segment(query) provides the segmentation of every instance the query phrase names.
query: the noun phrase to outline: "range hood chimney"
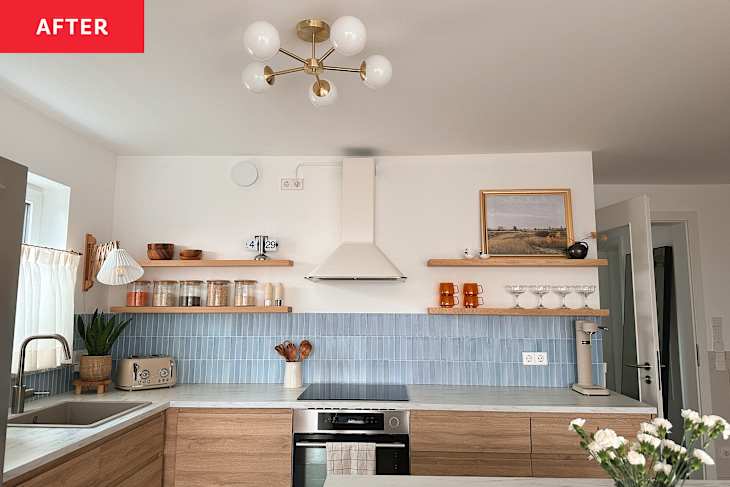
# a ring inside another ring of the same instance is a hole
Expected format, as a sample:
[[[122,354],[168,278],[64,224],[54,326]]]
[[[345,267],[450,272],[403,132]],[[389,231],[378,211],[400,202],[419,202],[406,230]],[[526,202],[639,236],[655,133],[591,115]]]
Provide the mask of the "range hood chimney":
[[[375,161],[370,158],[352,158],[342,160],[342,243],[318,266],[305,278],[313,280],[401,280],[406,278],[374,243]]]

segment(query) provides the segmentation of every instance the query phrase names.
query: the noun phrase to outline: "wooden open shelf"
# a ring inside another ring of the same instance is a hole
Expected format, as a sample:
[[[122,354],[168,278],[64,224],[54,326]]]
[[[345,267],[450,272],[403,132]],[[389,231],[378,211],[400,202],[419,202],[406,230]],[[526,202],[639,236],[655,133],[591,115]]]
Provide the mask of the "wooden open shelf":
[[[111,312],[116,313],[132,313],[139,314],[143,313],[152,314],[164,314],[168,313],[175,314],[191,314],[214,313],[234,313],[238,314],[245,313],[291,313],[293,308],[286,306],[270,306],[266,307],[262,306],[237,307],[229,306],[210,307],[206,306],[192,307],[137,307],[117,306],[111,308]]]
[[[140,263],[142,267],[237,267],[290,267],[294,264],[292,260],[280,259],[258,260],[248,259],[250,260],[214,260],[147,260]]]
[[[452,308],[434,307],[430,307],[427,314],[452,315],[479,315],[502,316],[570,316],[609,317],[609,311],[601,309],[565,309],[559,308],[555,309],[517,308],[466,308],[456,307]]]
[[[492,257],[488,259],[481,259],[477,258],[471,259],[430,259],[426,262],[428,267],[563,267],[568,268],[599,267],[608,265],[608,259],[572,259],[557,257]]]

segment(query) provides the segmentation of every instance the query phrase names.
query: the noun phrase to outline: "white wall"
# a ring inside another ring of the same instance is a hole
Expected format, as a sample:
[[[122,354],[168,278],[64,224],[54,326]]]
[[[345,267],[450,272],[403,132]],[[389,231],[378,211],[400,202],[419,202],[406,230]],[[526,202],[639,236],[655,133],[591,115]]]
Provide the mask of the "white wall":
[[[639,195],[644,194],[650,196],[652,212],[672,211],[695,212],[698,220],[699,234],[699,247],[706,322],[699,325],[706,327],[703,331],[706,337],[711,337],[710,319],[715,316],[723,318],[728,331],[727,323],[730,319],[730,303],[727,280],[730,275],[730,255],[729,251],[730,233],[729,219],[730,209],[730,185],[596,185],[595,189],[596,209]],[[714,358],[712,354],[704,353],[705,360],[711,364],[710,373],[713,413],[730,418],[730,376],[727,371],[715,371],[710,360]],[[718,464],[718,474],[720,478],[730,478],[730,461],[716,457]],[[730,349],[730,333],[726,333],[725,339],[726,349]],[[723,447],[730,448],[730,442],[718,442]],[[710,349],[709,343],[699,343],[706,350]],[[730,359],[730,352],[725,355]]]
[[[83,252],[84,233],[93,233],[100,242],[111,239],[114,180],[116,158],[112,153],[93,142],[0,92],[0,155],[27,166],[31,172],[65,185],[71,188],[67,246]],[[80,265],[75,307],[77,312],[91,311],[96,307],[106,307],[108,291],[98,284],[86,294],[81,291],[82,270]]]
[[[480,248],[479,190],[494,188],[571,188],[576,236],[585,234],[595,229],[591,153],[567,153],[394,157],[376,158],[376,242],[409,279],[405,282],[316,282],[305,281],[304,276],[339,244],[341,169],[333,167],[305,167],[304,191],[280,192],[280,177],[293,177],[297,163],[305,161],[330,162],[339,158],[255,157],[263,176],[252,189],[237,188],[228,175],[233,164],[244,157],[118,157],[113,235],[137,258],[144,259],[147,242],[171,242],[192,248],[202,248],[210,258],[249,258],[254,255],[243,249],[243,240],[262,233],[280,238],[280,250],[277,256],[295,260],[294,268],[234,269],[147,269],[146,278],[200,278],[253,279],[284,282],[288,302],[296,312],[425,312],[425,307],[435,305],[435,285],[440,281],[477,281],[486,285],[488,306],[509,306],[512,298],[503,290],[506,283],[597,283],[596,269],[484,269],[426,268],[425,261],[433,257],[458,257],[465,247]],[[121,290],[113,290],[111,304],[122,304]]]

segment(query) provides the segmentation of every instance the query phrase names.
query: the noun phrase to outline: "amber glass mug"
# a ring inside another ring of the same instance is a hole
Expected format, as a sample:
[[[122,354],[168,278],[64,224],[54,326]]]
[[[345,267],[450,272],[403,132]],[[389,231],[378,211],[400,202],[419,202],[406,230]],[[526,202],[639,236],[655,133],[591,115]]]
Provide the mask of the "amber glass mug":
[[[464,308],[476,308],[479,306],[484,304],[484,300],[481,296],[473,295],[464,295]]]
[[[483,288],[480,284],[476,283],[463,283],[463,294],[466,296],[478,296],[483,294]]]
[[[459,304],[459,300],[458,296],[454,295],[441,295],[440,298],[440,306],[443,307],[449,308],[454,307],[454,306]]]
[[[452,282],[441,282],[439,285],[439,294],[442,296],[455,295],[459,293],[459,289],[457,285]]]

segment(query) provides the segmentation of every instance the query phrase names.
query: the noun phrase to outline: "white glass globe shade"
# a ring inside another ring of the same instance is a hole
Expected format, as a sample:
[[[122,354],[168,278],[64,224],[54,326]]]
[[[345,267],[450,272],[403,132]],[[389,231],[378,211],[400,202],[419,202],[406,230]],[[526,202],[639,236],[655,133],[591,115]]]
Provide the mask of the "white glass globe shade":
[[[377,89],[381,88],[389,83],[392,77],[392,66],[389,60],[385,57],[381,55],[371,55],[364,60],[361,66],[361,77],[365,85],[372,89]]]
[[[270,67],[266,66],[262,63],[254,62],[245,67],[242,74],[242,83],[248,90],[254,93],[262,93],[268,90],[274,82],[274,77],[268,78],[268,76],[273,72]]]
[[[338,53],[347,56],[356,55],[364,49],[367,38],[367,32],[364,24],[358,18],[351,16],[344,16],[339,18],[333,23],[330,33],[330,37],[332,44]]]
[[[324,107],[333,104],[336,100],[338,95],[336,87],[332,81],[323,79],[319,82],[315,82],[308,91],[311,103],[316,107]]]
[[[248,26],[244,34],[244,44],[249,54],[255,59],[261,61],[271,59],[278,51],[280,47],[280,38],[277,29],[270,23],[263,21],[256,21]]]

